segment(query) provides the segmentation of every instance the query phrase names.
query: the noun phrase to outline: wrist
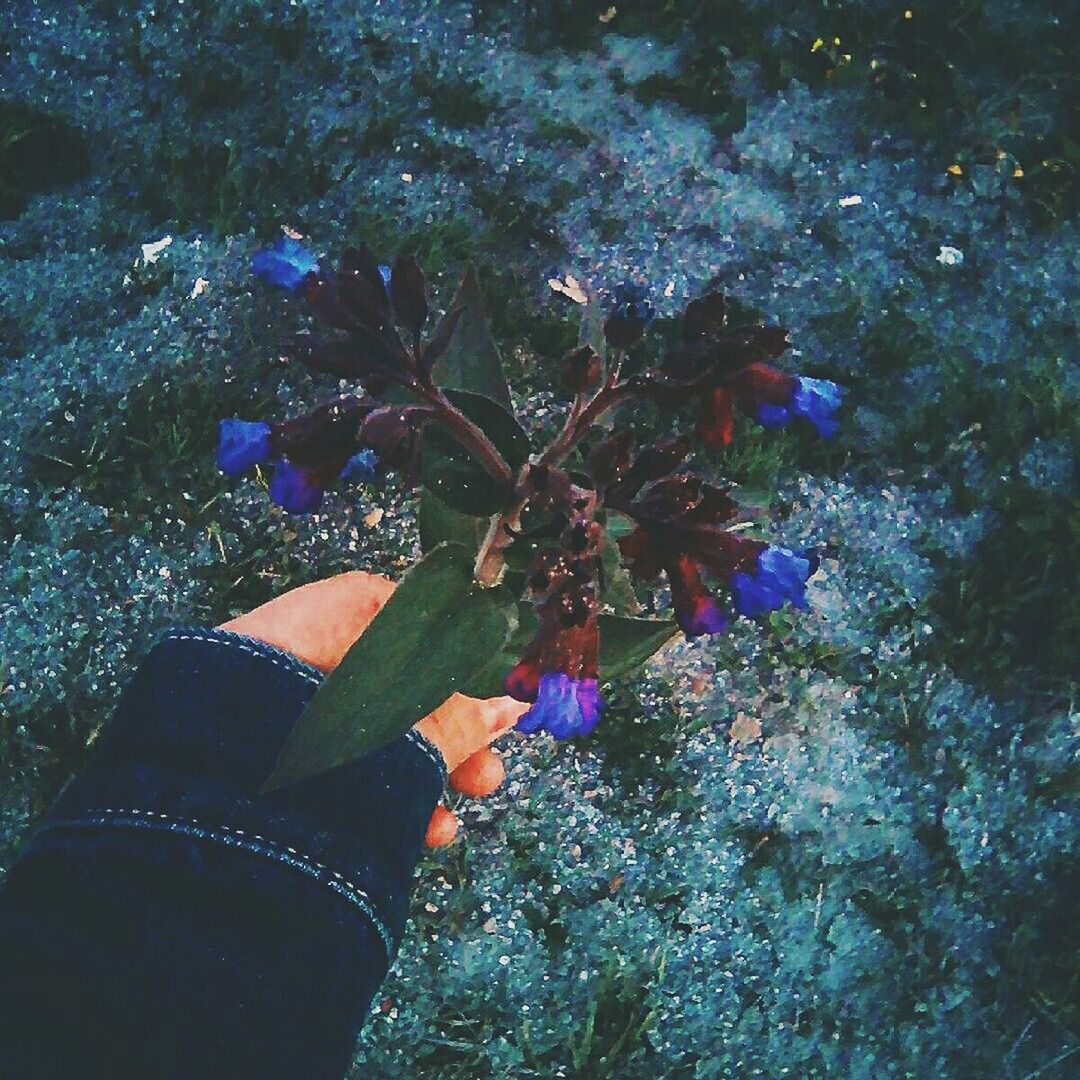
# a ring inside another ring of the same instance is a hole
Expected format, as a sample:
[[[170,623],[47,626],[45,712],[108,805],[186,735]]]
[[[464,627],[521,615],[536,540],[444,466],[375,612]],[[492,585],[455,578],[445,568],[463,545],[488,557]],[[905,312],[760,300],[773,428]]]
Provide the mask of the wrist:
[[[435,714],[430,714],[417,723],[414,728],[440,755],[449,775],[468,755],[463,753],[459,745],[460,739],[455,739],[453,733],[447,730],[448,725]]]

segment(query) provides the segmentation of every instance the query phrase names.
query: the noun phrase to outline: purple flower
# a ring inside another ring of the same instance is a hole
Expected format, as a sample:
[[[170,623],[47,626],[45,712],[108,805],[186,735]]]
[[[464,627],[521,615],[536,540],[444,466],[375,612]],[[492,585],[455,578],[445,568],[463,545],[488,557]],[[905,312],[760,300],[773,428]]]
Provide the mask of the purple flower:
[[[835,415],[840,405],[846,389],[830,381],[800,377],[791,404],[791,412],[808,420],[814,425],[821,437],[830,438],[835,434],[838,423]]]
[[[369,448],[364,448],[353,455],[348,459],[339,476],[346,480],[355,479],[367,482],[371,482],[377,479],[376,465],[378,460],[374,451]]]
[[[839,408],[846,389],[830,381],[798,376],[792,382],[786,401],[759,400],[750,407],[750,414],[764,428],[783,427],[796,417],[801,417],[811,422],[821,437],[830,438],[836,433],[838,422],[835,414]]]
[[[817,568],[817,556],[799,555],[785,548],[769,546],[759,554],[756,570],[751,573],[740,571],[732,573],[730,583],[736,611],[749,618],[781,608],[788,600],[796,607],[806,609],[805,585],[808,578]]]
[[[725,632],[728,628],[728,618],[717,600],[703,584],[698,566],[689,556],[681,555],[667,569],[672,592],[673,605],[680,628],[687,637],[692,637]]]
[[[603,706],[596,678],[574,678],[564,672],[552,672],[541,675],[536,703],[518,720],[517,727],[525,733],[533,733],[542,729],[559,739],[588,734],[599,722]]]
[[[277,464],[269,488],[270,499],[289,513],[300,514],[310,513],[318,509],[322,502],[324,494],[324,488],[315,474],[310,470],[294,464],[286,460],[282,460]]]
[[[295,292],[309,274],[319,273],[319,266],[313,254],[296,240],[288,236],[283,236],[269,248],[261,249],[254,254],[251,265],[252,271],[255,275],[269,284]]]
[[[271,428],[267,422],[251,422],[232,418],[219,421],[219,444],[217,460],[219,468],[230,476],[245,472],[254,465],[267,461],[271,454],[270,440]]]
[[[758,405],[754,413],[754,418],[762,427],[769,428],[783,427],[790,421],[792,413],[789,407],[765,402]]]

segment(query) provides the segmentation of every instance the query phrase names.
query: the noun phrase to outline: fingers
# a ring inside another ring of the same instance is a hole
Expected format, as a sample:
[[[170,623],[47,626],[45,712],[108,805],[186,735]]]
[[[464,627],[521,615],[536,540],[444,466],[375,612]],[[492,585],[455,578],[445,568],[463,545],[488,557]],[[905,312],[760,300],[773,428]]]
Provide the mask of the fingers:
[[[485,747],[470,756],[450,774],[449,781],[452,789],[467,796],[479,797],[491,794],[499,787],[505,778],[505,768],[501,759],[491,750]],[[456,814],[444,806],[438,805],[432,813],[425,837],[426,847],[433,848],[447,846],[455,840],[461,824]]]
[[[452,789],[462,794],[473,797],[481,797],[493,793],[504,781],[506,773],[502,760],[490,749],[485,747],[470,756],[449,775],[449,783]]]
[[[355,570],[294,589],[246,614],[222,624],[221,629],[240,633],[276,646],[329,673],[369,625],[392,594],[396,584],[380,576]],[[529,707],[508,697],[478,699],[455,693],[416,726],[442,753],[449,771],[451,789],[474,798],[492,793],[505,779],[505,769],[500,758],[486,747],[512,726]],[[432,814],[424,840],[430,848],[451,844],[459,832],[459,820],[452,811],[440,804]]]
[[[393,592],[396,584],[378,575],[354,571],[318,581],[287,592],[250,612],[223,624],[220,628],[256,638],[289,652],[323,671],[331,671],[368,626]]]
[[[453,842],[458,832],[459,823],[455,814],[444,806],[438,805],[433,812],[425,836],[425,843],[428,848],[436,848],[446,846]]]
[[[417,724],[417,729],[440,750],[446,762],[448,771],[452,773],[478,750],[483,748],[513,726],[529,706],[508,697],[478,699],[455,693],[450,698]]]

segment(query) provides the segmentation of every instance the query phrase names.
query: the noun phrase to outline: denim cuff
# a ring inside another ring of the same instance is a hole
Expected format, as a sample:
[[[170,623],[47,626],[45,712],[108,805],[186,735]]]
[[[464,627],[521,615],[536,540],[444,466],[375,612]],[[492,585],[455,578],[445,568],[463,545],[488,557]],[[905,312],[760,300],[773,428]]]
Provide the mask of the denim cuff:
[[[330,891],[376,931],[389,965],[404,930],[412,875],[431,813],[443,790],[447,773],[441,754],[415,730],[357,762],[264,795],[259,794],[289,733],[324,677],[318,670],[265,643],[228,631],[173,627],[150,651],[124,694],[113,721],[89,767],[68,785],[34,837],[33,848],[69,843],[77,833],[155,833],[162,848],[185,842],[231,849],[238,859],[287,867],[295,873],[296,887]]]

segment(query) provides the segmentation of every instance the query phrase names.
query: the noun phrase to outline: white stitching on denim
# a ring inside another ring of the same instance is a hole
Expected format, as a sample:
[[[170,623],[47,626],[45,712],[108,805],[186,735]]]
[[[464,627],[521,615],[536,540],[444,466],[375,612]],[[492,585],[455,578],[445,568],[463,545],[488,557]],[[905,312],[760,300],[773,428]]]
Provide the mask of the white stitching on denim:
[[[188,631],[175,630],[167,632],[161,640],[191,641],[232,647],[264,659],[303,678],[312,684],[318,686],[322,685],[322,679],[304,670],[301,661],[285,656],[276,656],[271,652],[272,646],[261,648],[246,644],[241,635],[225,631],[220,632],[229,636],[224,638],[195,633]],[[436,766],[443,784],[446,784],[448,774],[445,760],[439,750],[420,732],[412,728],[407,734],[407,738],[417,746]]]
[[[407,739],[415,744],[432,762],[436,766],[443,784],[447,779],[447,768],[445,760],[441,752],[419,731],[414,728],[407,733]]]
[[[299,661],[289,662],[282,656],[276,656],[269,651],[248,645],[240,635],[232,635],[227,639],[189,632],[173,631],[163,635],[162,641],[175,640],[181,641],[186,640],[235,648],[266,660],[279,667],[299,676],[315,686],[321,685],[322,680],[302,668]]]
[[[376,913],[374,902],[367,892],[325,864],[290,847],[256,834],[221,824],[211,825],[192,818],[180,818],[149,810],[104,808],[87,810],[81,818],[47,822],[43,830],[66,827],[118,825],[132,827],[160,827],[159,822],[171,831],[232,846],[238,846],[252,853],[267,857],[304,872],[344,897],[363,912],[373,924],[385,947],[388,963],[394,953],[394,941],[388,929]],[[324,875],[328,875],[334,880],[325,880]]]

